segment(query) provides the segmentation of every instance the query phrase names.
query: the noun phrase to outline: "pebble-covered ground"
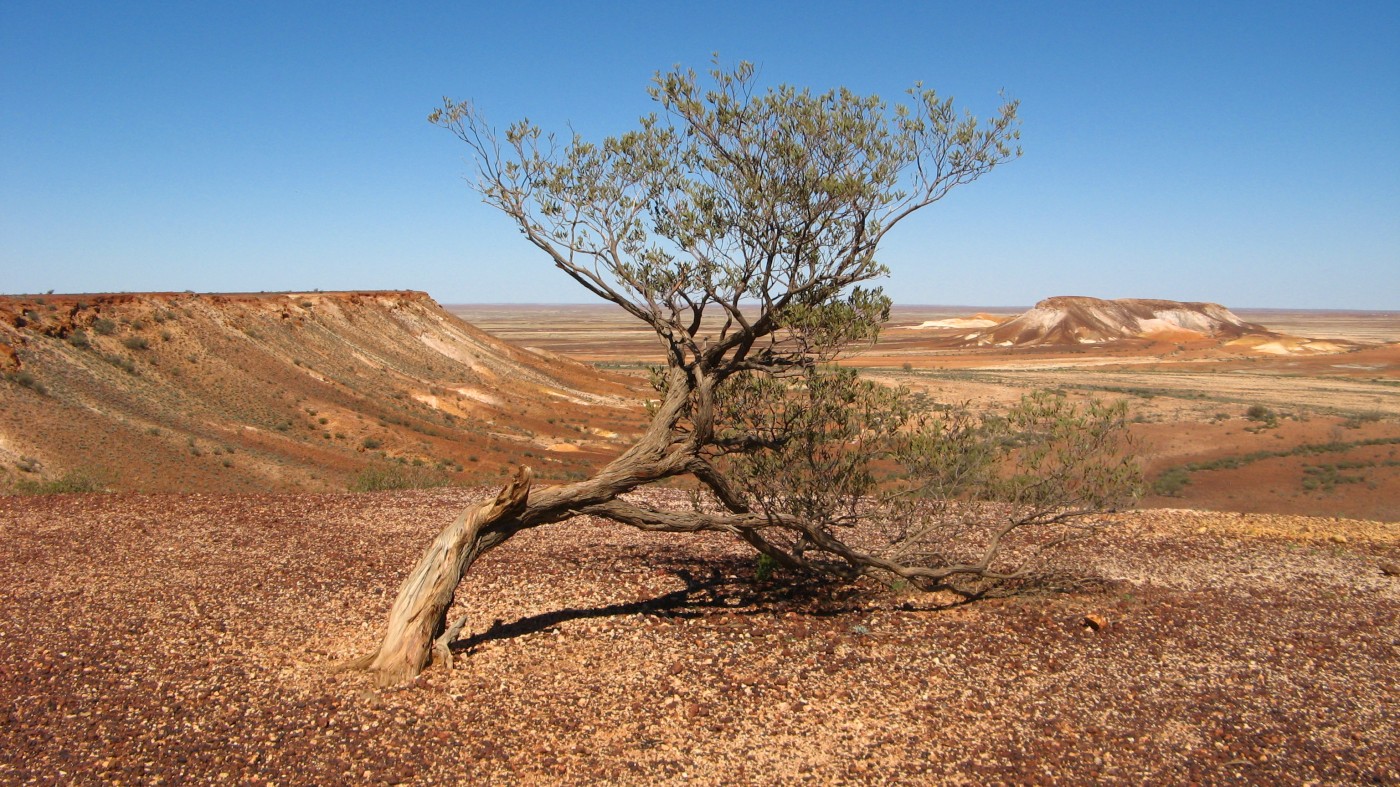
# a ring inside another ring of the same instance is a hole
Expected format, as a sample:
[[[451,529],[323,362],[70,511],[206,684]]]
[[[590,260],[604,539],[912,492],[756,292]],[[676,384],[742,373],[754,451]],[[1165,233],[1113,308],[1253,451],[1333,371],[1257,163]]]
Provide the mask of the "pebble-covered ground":
[[[744,783],[1400,783],[1400,577],[1400,526],[1382,523],[1172,511],[1126,514],[1112,534],[1060,557],[1057,585],[969,604],[875,585],[812,589],[755,581],[753,559],[725,537],[657,535],[585,519],[524,533],[483,560],[458,595],[471,615],[453,671],[435,668],[405,688],[376,691],[365,677],[326,668],[370,648],[400,578],[432,537],[474,493],[440,491],[317,496],[97,495],[0,499],[0,784]]]

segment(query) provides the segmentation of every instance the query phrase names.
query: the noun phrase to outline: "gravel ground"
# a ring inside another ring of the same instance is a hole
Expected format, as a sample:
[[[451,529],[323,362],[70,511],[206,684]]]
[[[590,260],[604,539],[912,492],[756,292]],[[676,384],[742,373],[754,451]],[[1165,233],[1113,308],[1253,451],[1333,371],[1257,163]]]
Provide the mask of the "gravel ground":
[[[1393,524],[1170,511],[1125,514],[1110,535],[1059,558],[1058,582],[971,604],[871,585],[796,589],[753,580],[753,560],[725,537],[656,535],[584,520],[524,533],[483,560],[459,594],[472,614],[452,672],[436,667],[407,687],[379,692],[361,675],[333,672],[327,665],[370,649],[398,582],[430,538],[474,493],[439,491],[315,496],[103,495],[0,499],[0,784],[338,783],[1087,783],[1400,783],[1400,580],[1380,569],[1400,562],[1400,528]]]

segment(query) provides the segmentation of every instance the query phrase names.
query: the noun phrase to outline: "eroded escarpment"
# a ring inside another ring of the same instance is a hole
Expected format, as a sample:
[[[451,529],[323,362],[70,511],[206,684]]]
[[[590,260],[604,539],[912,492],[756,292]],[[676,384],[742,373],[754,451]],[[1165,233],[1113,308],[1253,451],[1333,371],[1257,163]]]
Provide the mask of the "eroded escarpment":
[[[590,366],[503,343],[447,312],[423,292],[392,291],[241,294],[160,293],[0,297],[0,488],[21,481],[85,473],[109,488],[163,491],[339,490],[368,467],[435,475],[457,482],[492,479],[527,453],[536,454],[543,477],[568,478],[619,452],[641,420],[635,381],[598,372]]]

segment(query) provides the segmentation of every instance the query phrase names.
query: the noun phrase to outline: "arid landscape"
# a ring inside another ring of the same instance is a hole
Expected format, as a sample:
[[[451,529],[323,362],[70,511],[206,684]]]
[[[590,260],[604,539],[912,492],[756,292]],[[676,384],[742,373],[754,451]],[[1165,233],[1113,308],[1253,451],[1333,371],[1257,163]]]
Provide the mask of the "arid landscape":
[[[1151,492],[1101,537],[1060,552],[1044,573],[972,602],[875,581],[816,586],[761,577],[751,550],[727,536],[648,534],[592,518],[526,532],[481,561],[464,584],[458,609],[469,614],[451,670],[436,665],[411,684],[386,690],[334,666],[371,648],[399,582],[427,543],[464,505],[493,493],[514,462],[534,464],[543,484],[582,476],[622,450],[644,425],[645,367],[660,360],[653,335],[605,307],[440,306],[419,292],[7,297],[0,300],[0,486],[14,493],[0,498],[0,709],[0,782],[7,783],[927,783],[1400,783],[1400,703],[1400,313],[1235,312],[1248,327],[1229,335],[1163,330],[1101,340],[966,340],[1010,324],[1027,309],[896,307],[880,343],[843,361],[939,401],[994,407],[1035,389],[1130,400]],[[646,491],[657,504],[683,506],[685,489]]]
[[[1240,316],[1272,332],[1268,335],[1244,332],[1219,339],[1182,332],[1153,334],[1111,342],[965,345],[961,340],[968,330],[921,327],[938,321],[1009,321],[1026,310],[967,307],[895,307],[879,343],[842,361],[882,380],[927,392],[934,401],[1006,404],[1035,389],[1131,401],[1152,490],[1143,506],[1400,520],[1400,313],[1241,311]],[[451,310],[506,341],[586,360],[608,370],[634,371],[662,361],[655,336],[620,311],[602,306],[528,307],[462,306]]]

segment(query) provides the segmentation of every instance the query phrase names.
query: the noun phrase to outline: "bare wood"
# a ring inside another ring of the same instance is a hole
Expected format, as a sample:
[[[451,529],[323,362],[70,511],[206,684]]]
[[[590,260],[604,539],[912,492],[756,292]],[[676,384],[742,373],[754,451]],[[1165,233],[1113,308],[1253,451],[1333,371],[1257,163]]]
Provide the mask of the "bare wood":
[[[434,641],[433,654],[447,669],[451,670],[455,664],[450,647],[452,642],[456,640],[469,618],[469,614],[463,613]]]
[[[394,685],[416,677],[430,662],[435,641],[447,631],[446,616],[462,576],[479,555],[505,538],[482,540],[483,533],[518,515],[526,507],[533,474],[528,467],[521,466],[513,480],[492,500],[466,510],[439,534],[401,585],[380,644],[374,651],[348,664],[349,668],[363,668],[373,673],[380,685]]]

